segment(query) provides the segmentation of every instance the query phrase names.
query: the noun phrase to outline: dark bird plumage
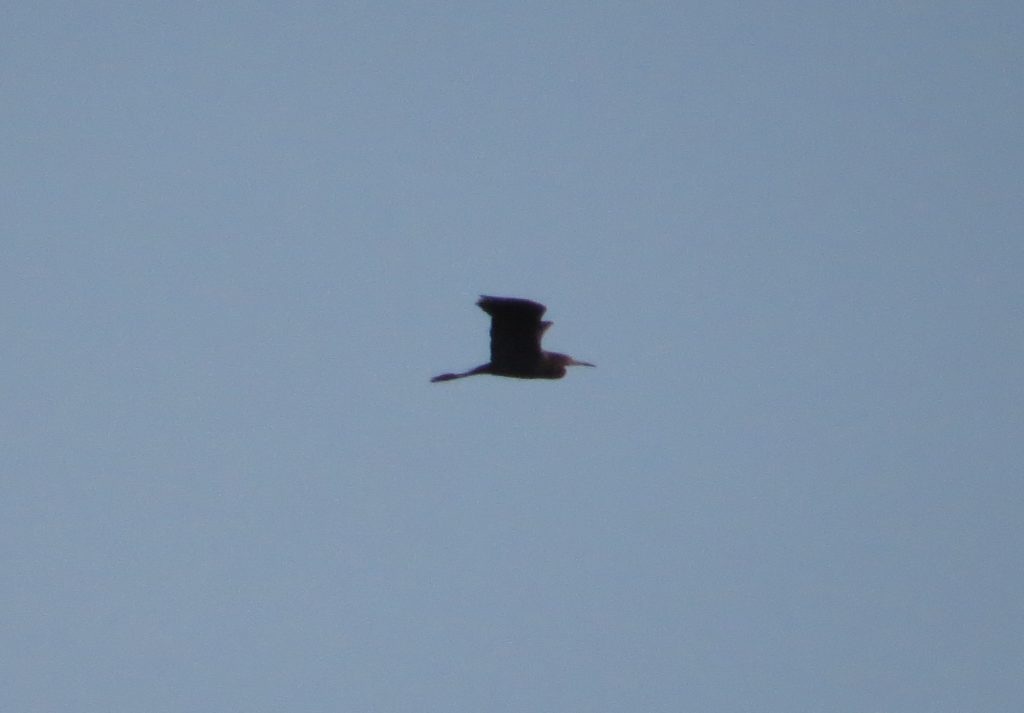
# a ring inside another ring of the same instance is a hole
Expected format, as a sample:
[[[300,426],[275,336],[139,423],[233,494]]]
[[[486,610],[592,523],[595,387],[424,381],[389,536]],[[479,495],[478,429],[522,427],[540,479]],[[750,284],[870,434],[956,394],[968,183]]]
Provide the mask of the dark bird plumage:
[[[544,305],[525,299],[487,296],[483,296],[476,304],[491,317],[491,362],[462,373],[448,373],[433,377],[432,382],[446,381],[479,374],[484,374],[529,379],[537,378],[558,379],[565,375],[566,367],[574,365],[591,366],[595,364],[576,360],[564,354],[543,351],[541,347],[542,336],[552,323],[541,319],[547,309]]]

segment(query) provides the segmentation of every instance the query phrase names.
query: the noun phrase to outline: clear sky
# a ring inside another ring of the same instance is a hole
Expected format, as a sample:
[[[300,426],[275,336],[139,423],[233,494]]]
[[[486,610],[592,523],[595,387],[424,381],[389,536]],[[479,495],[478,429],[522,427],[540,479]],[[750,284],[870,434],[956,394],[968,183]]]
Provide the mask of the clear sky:
[[[271,712],[992,713],[1024,707],[1024,286],[1024,7],[1018,2],[245,2],[41,2],[8,2],[0,30],[0,361],[0,710],[55,713]],[[473,305],[480,293],[529,297],[549,305],[547,347],[599,364],[552,383],[482,377],[431,385],[430,376],[487,361],[487,317]]]

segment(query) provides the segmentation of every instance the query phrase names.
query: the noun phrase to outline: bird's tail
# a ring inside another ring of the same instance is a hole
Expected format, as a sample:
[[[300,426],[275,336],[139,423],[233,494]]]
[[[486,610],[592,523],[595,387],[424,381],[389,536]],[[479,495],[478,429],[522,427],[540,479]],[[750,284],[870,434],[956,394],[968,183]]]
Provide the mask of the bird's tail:
[[[447,381],[461,378],[471,375],[468,373],[457,374],[453,373],[446,373],[434,377],[429,380],[433,383]]]
[[[490,363],[488,363],[477,367],[468,371],[460,373],[447,373],[436,376],[431,379],[432,383],[447,381],[485,373],[490,373],[491,369]]]

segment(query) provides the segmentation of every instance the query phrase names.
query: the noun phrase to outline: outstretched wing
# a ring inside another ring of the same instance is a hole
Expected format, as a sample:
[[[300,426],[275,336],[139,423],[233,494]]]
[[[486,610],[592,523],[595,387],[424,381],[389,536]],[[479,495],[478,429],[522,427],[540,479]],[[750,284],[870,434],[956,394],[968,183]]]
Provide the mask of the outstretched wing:
[[[547,308],[544,305],[525,299],[482,296],[477,305],[491,316],[491,364],[498,369],[518,370],[535,366],[541,359],[541,339],[544,332],[552,323],[540,321]]]

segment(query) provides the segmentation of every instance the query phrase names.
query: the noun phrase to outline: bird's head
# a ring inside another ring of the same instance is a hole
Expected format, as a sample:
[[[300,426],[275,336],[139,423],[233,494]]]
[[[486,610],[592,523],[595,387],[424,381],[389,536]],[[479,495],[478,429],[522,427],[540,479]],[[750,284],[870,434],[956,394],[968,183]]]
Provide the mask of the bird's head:
[[[562,368],[564,373],[564,368],[570,366],[580,366],[595,367],[596,365],[592,363],[577,360],[570,356],[565,354],[548,352],[549,359],[555,364]]]

